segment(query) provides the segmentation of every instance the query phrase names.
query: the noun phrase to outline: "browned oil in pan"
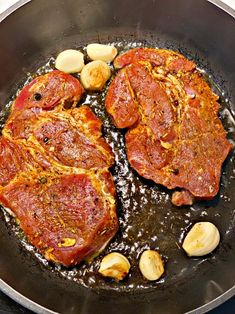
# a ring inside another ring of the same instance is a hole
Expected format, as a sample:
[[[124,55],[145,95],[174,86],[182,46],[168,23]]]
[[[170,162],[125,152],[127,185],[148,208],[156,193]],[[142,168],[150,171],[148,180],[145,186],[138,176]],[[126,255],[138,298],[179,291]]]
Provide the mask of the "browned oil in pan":
[[[49,263],[28,243],[22,232],[12,218],[5,212],[5,217],[9,227],[12,228],[24,247],[37,257],[44,266],[77,283],[95,290],[113,290],[129,292],[137,292],[148,291],[158,287],[172,285],[182,279],[189,280],[200,268],[203,263],[215,262],[217,255],[223,250],[223,246],[235,226],[234,211],[229,208],[234,202],[234,194],[231,185],[235,175],[234,170],[234,157],[232,152],[227,159],[223,168],[220,192],[212,201],[204,202],[197,202],[193,205],[178,208],[171,203],[171,191],[139,176],[130,166],[127,160],[125,149],[124,131],[118,130],[113,124],[104,107],[104,101],[108,86],[103,92],[95,93],[87,92],[80,103],[88,104],[103,122],[103,134],[113,150],[116,162],[111,171],[114,177],[117,191],[117,204],[120,227],[119,232],[99,257],[89,264],[84,263],[78,266],[69,269]],[[188,258],[180,246],[185,233],[194,222],[209,221],[214,223],[221,232],[222,243],[216,251],[208,256],[199,258]],[[129,276],[122,282],[118,283],[110,279],[104,278],[97,273],[100,262],[103,256],[112,251],[117,251],[125,255],[130,261],[132,267]],[[166,263],[166,271],[162,279],[155,282],[150,282],[144,279],[139,270],[138,265],[139,256],[146,249],[160,250]],[[201,70],[205,77],[216,94],[220,96],[221,109],[220,114],[223,124],[228,133],[228,138],[235,144],[234,120],[230,105],[223,93],[213,82],[211,78],[205,71]],[[34,75],[28,75],[25,85],[35,76],[54,69],[54,61],[52,57],[47,64],[39,69]],[[144,46],[139,42],[128,43],[118,42],[113,44],[119,49],[119,53],[137,46]],[[113,68],[113,77],[116,72]]]

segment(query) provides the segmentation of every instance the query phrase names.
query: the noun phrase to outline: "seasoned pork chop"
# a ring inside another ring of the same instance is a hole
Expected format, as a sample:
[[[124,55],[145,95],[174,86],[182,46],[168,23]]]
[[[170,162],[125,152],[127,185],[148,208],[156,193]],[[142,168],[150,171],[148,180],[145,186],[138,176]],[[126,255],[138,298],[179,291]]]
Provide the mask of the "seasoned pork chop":
[[[112,116],[117,128],[128,128],[126,135],[126,146],[128,159],[132,167],[142,176],[165,186],[170,189],[181,188],[182,192],[178,191],[173,194],[172,200],[175,205],[192,204],[193,198],[211,199],[218,193],[222,164],[232,147],[226,138],[226,133],[218,116],[219,105],[217,101],[218,97],[213,93],[201,75],[195,68],[195,64],[177,53],[167,50],[142,48],[138,48],[129,51],[117,57],[114,64],[117,68],[122,68],[118,73],[109,88],[106,98],[105,104],[108,111]]]
[[[55,176],[47,172],[43,173],[36,177],[27,177],[23,175],[9,183],[3,190],[0,196],[0,200],[3,205],[11,209],[16,215],[20,222],[20,226],[24,231],[31,243],[38,248],[41,253],[49,260],[60,263],[66,266],[70,266],[78,263],[82,260],[91,256],[99,252],[113,236],[117,228],[117,221],[114,197],[115,191],[110,173],[104,170],[95,176],[93,172],[89,173],[71,174]]]
[[[111,174],[108,169],[114,163],[114,157],[110,147],[102,137],[101,130],[101,122],[88,106],[75,107],[82,95],[83,89],[78,80],[70,75],[58,71],[54,71],[48,74],[38,77],[22,89],[12,108],[12,111],[3,130],[0,140],[0,170],[1,176],[0,201],[3,206],[11,209],[18,219],[21,227],[30,241],[48,260],[68,266],[74,265],[100,252],[116,233],[118,225],[115,202],[115,190]]]

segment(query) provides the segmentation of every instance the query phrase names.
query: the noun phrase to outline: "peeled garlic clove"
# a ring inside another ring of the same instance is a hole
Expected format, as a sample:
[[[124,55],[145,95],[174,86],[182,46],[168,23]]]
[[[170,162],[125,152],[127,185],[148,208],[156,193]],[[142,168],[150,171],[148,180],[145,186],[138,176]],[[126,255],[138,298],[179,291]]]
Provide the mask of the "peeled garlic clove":
[[[142,274],[145,278],[151,281],[156,280],[160,278],[164,272],[164,266],[163,262],[159,253],[153,250],[147,250],[142,253],[142,254],[139,261],[139,267]]]
[[[91,60],[101,60],[105,62],[111,62],[116,57],[117,53],[117,49],[113,46],[106,45],[94,43],[93,44],[89,44],[87,47],[87,53]]]
[[[188,256],[201,256],[206,255],[210,253],[218,246],[220,239],[220,235],[218,230],[216,226],[213,224],[209,222],[199,222],[194,225],[189,232],[185,238],[183,244],[183,248],[186,252]]]
[[[101,262],[100,268],[99,269],[99,273],[106,277],[109,277],[113,278],[118,281],[122,280],[128,273],[130,268],[130,264],[127,258],[123,255],[117,252],[112,252],[104,257]]]
[[[92,90],[101,90],[105,84],[108,79],[109,79],[111,75],[111,71],[109,67],[104,61],[97,60],[89,63],[85,65],[81,72],[81,77],[80,75],[81,82],[83,85],[85,89]]]
[[[81,71],[84,66],[84,54],[79,51],[71,49],[69,49],[61,52],[57,57],[55,62],[55,66],[57,69],[62,71],[66,73],[76,73]]]

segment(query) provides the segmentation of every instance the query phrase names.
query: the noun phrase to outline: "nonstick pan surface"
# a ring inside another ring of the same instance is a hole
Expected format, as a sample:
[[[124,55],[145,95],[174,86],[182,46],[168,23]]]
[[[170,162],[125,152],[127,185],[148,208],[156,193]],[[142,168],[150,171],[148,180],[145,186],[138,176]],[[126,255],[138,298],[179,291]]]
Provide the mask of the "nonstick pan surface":
[[[0,287],[4,292],[23,305],[39,313],[51,313],[51,311],[62,313],[179,313],[189,312],[202,313],[214,307],[235,294],[235,213],[234,150],[228,157],[224,166],[219,195],[212,201],[197,203],[191,207],[175,208],[169,201],[169,191],[138,176],[125,162],[125,154],[123,144],[123,134],[112,126],[102,107],[103,95],[92,94],[84,99],[104,121],[104,135],[113,146],[114,151],[119,161],[112,171],[117,184],[120,224],[120,232],[104,253],[114,250],[122,251],[133,260],[133,271],[127,280],[118,284],[111,281],[105,281],[96,275],[96,261],[89,269],[89,276],[81,276],[85,266],[70,270],[60,269],[48,264],[29,250],[33,250],[17,234],[16,227],[5,220],[4,214],[0,212]],[[2,124],[6,115],[6,105],[16,92],[24,83],[29,73],[35,73],[40,67],[43,72],[48,68],[41,68],[48,61],[53,67],[53,60],[49,59],[65,48],[79,48],[91,42],[116,43],[119,51],[139,45],[169,48],[178,51],[195,60],[201,70],[205,71],[205,75],[214,90],[221,98],[221,118],[228,133],[228,137],[234,144],[235,78],[235,21],[232,16],[234,12],[227,13],[205,0],[181,0],[147,1],[121,0],[117,1],[99,0],[34,0],[18,9],[1,22],[0,27],[1,50],[0,55],[0,99]],[[175,243],[179,243],[184,233],[192,223],[203,220],[212,221],[217,225],[221,233],[222,242],[215,253],[205,258],[197,259],[188,259]],[[151,284],[144,281],[138,272],[137,259],[142,250],[147,247],[159,248],[167,260],[166,275],[160,282]],[[118,139],[114,144],[113,137]],[[21,1],[22,5],[28,1]]]

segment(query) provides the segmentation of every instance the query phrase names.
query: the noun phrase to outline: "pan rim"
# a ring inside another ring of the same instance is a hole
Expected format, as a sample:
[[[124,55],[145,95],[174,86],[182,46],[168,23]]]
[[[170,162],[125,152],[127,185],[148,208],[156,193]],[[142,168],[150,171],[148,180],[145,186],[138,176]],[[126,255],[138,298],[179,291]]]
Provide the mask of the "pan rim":
[[[58,314],[58,312],[55,312],[31,300],[13,288],[0,278],[0,290],[10,298],[15,301],[19,304],[32,311],[39,314]],[[211,310],[215,308],[228,300],[234,296],[235,296],[235,285],[216,298],[205,304],[197,308],[187,312],[184,314],[202,314]],[[5,19],[11,14],[18,9],[31,1],[32,0],[20,0],[14,4],[2,13],[0,15],[0,23]],[[204,0],[209,2],[225,12],[231,16],[235,19],[235,10],[230,7],[226,4],[219,0]]]
[[[34,312],[40,314],[57,314],[59,313],[48,309],[24,296],[24,295],[20,293],[9,285],[4,281],[0,278],[0,290],[9,297],[13,300],[17,302],[17,303]]]

